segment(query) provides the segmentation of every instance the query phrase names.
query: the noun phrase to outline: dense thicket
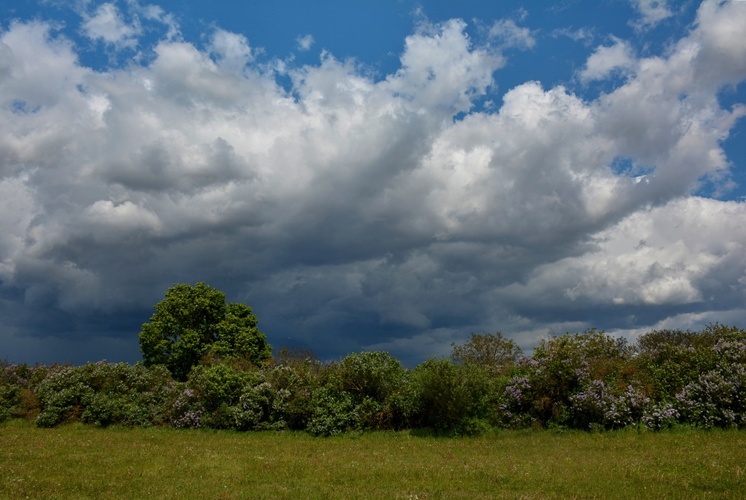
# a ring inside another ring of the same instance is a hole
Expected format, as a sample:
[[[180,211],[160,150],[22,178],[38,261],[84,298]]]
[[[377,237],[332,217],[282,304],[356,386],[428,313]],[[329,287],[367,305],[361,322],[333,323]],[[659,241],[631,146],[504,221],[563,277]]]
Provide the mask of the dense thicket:
[[[353,353],[338,362],[322,363],[308,353],[281,352],[272,362],[259,365],[242,362],[241,358],[204,356],[185,374],[177,376],[164,365],[94,363],[81,366],[37,366],[0,364],[0,420],[12,418],[34,418],[39,426],[52,426],[75,420],[100,425],[199,427],[244,430],[297,429],[320,435],[374,429],[426,429],[445,434],[475,434],[490,428],[565,428],[600,430],[633,426],[654,430],[680,424],[704,427],[746,427],[746,330],[715,324],[697,332],[672,330],[654,331],[643,335],[632,345],[596,329],[552,337],[541,342],[529,357],[521,354],[516,344],[498,334],[474,335],[463,345],[454,345],[452,359],[430,359],[412,369],[406,369],[393,356],[384,352]]]

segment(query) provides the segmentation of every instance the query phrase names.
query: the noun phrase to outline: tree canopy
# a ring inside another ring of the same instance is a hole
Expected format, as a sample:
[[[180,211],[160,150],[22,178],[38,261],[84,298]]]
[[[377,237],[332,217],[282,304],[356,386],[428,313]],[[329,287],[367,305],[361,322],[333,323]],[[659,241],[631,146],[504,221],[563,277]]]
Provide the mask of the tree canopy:
[[[467,365],[472,364],[487,367],[496,372],[502,372],[510,368],[522,353],[520,347],[511,339],[504,338],[500,332],[481,334],[472,333],[470,339],[463,344],[459,345],[452,343],[451,357],[454,362]]]
[[[270,358],[271,348],[264,334],[258,330],[258,320],[249,306],[238,303],[226,303],[226,294],[201,282],[194,285],[176,284],[166,291],[164,299],[154,306],[155,311],[149,322],[142,325],[139,338],[144,364],[148,366],[161,364],[166,366],[176,379],[185,380],[192,367],[207,358],[231,359],[243,360],[259,365]]]

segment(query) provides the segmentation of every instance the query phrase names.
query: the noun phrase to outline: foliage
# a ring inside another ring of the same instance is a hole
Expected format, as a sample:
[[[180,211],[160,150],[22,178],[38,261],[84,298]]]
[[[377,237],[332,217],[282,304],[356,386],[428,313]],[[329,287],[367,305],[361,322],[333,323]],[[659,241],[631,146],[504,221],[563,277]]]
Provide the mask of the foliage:
[[[472,364],[485,367],[497,374],[503,374],[510,370],[522,354],[521,350],[513,340],[504,338],[499,331],[494,334],[471,334],[471,338],[465,343],[460,345],[452,344],[451,360],[459,364]]]
[[[631,380],[631,368],[632,350],[623,339],[614,338],[601,331],[591,329],[580,333],[555,336],[541,342],[534,352],[533,358],[521,365],[520,375],[509,387],[517,387],[516,382],[525,376],[519,406],[513,405],[513,411],[527,411],[533,421],[545,426],[586,426],[585,416],[578,421],[572,410],[583,398],[582,394],[589,389],[591,394],[598,389],[591,387],[593,381],[602,381],[607,393],[617,395],[619,390],[626,390]]]
[[[314,410],[312,396],[321,383],[327,368],[319,361],[313,358],[308,352],[302,356],[281,357],[278,365],[263,369],[265,379],[278,393],[282,391],[284,403],[284,420],[288,428],[296,430],[304,430]]]
[[[161,364],[166,366],[176,379],[186,380],[191,368],[206,358],[246,360],[257,365],[269,360],[271,349],[264,334],[257,329],[258,320],[249,307],[242,304],[226,303],[225,294],[203,283],[193,285],[177,284],[166,291],[164,299],[154,306],[155,312],[148,323],[143,324],[139,337],[145,366]]]
[[[355,411],[356,407],[352,394],[344,391],[340,391],[329,385],[322,385],[313,392],[310,399],[311,412],[305,429],[313,435],[328,436],[333,435],[358,428],[358,424]]]
[[[20,391],[18,387],[4,384],[5,385],[0,385],[0,423],[10,419],[13,415],[16,408],[20,402]]]
[[[158,367],[149,369],[141,365],[132,366],[124,363],[111,364],[100,362],[76,367],[66,366],[53,371],[38,385],[37,394],[42,409],[35,422],[42,427],[51,427],[66,421],[79,419],[83,422],[104,426],[115,424],[131,426],[145,426],[161,424],[164,420],[164,410],[171,395],[171,391],[175,384],[166,370]]]
[[[405,379],[405,371],[398,360],[388,353],[379,351],[349,354],[336,367],[336,375],[339,381],[339,389],[350,394],[356,407],[355,412],[358,426],[367,429],[379,429],[401,427],[402,421],[405,417],[406,410],[398,407],[402,402],[402,390]]]
[[[0,364],[0,421],[18,418],[33,419],[44,428],[75,421],[103,426],[113,425],[227,429],[242,431],[291,429],[326,436],[352,431],[422,429],[445,435],[479,434],[490,428],[554,428],[592,430],[611,430],[631,427],[656,431],[684,424],[707,428],[746,427],[746,330],[714,324],[698,332],[658,331],[643,335],[635,346],[596,330],[550,337],[539,344],[532,355],[514,358],[481,358],[473,353],[490,351],[483,346],[497,344],[516,354],[500,335],[472,336],[472,342],[449,359],[429,359],[413,369],[405,369],[395,357],[385,352],[352,353],[338,362],[321,363],[309,352],[281,351],[274,364],[257,365],[249,360],[212,350],[180,380],[163,364],[90,363],[82,366],[36,366]]]
[[[48,367],[41,365],[31,366],[24,364],[9,364],[5,362],[0,362],[0,422],[12,418],[35,418],[39,411],[39,403],[36,393],[36,389],[41,380],[45,378],[50,371],[55,370],[56,366]]]
[[[245,430],[281,430],[287,427],[285,416],[287,412],[287,402],[291,393],[284,389],[277,389],[266,381],[256,385],[245,388],[236,404],[231,409],[231,415],[233,419],[233,428],[240,431]]]
[[[570,427],[589,430],[594,429],[608,430],[624,428],[640,421],[651,400],[630,384],[624,392],[608,387],[603,380],[589,380],[580,391],[570,396],[569,401]]]
[[[413,378],[419,401],[419,423],[432,428],[437,432],[447,434],[478,434],[488,426],[491,415],[491,401],[493,378],[488,370],[481,366],[472,364],[456,365],[445,359],[431,359],[416,368]]]
[[[637,362],[650,382],[652,397],[656,400],[672,401],[675,395],[681,391],[688,385],[697,381],[701,374],[715,369],[719,359],[715,346],[720,342],[746,342],[746,332],[735,327],[724,326],[716,323],[699,332],[672,330],[656,330],[643,335],[636,341],[639,352]]]
[[[675,405],[683,421],[706,428],[717,427],[746,427],[746,339],[738,335],[726,335],[720,338],[712,348],[715,365],[712,369],[701,374],[696,380],[689,383],[675,396]]]

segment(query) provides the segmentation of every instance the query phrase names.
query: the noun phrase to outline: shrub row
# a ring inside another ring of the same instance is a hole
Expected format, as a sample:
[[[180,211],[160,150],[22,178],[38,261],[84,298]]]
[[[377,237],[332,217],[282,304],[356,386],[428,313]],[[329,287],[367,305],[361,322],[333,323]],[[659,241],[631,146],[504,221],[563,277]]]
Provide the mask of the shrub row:
[[[48,427],[75,420],[97,425],[160,426],[246,430],[296,429],[321,436],[356,430],[427,428],[442,434],[476,434],[490,428],[565,428],[601,430],[635,426],[655,430],[680,423],[703,427],[746,427],[746,331],[716,324],[697,332],[655,331],[641,336],[634,346],[597,330],[551,337],[538,345],[531,356],[522,356],[513,342],[496,335],[474,335],[465,345],[455,346],[452,359],[430,359],[415,368],[406,370],[397,359],[385,352],[354,353],[337,362],[323,363],[309,356],[281,356],[272,363],[259,367],[206,360],[192,369],[185,381],[176,381],[165,367],[100,362],[79,366],[35,366],[3,364],[0,368],[0,419],[35,418],[38,426]]]

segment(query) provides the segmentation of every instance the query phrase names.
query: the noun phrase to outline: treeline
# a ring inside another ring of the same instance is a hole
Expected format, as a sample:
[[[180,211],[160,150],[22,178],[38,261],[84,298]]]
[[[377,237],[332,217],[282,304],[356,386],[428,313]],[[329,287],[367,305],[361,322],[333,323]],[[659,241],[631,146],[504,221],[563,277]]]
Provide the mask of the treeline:
[[[92,363],[81,366],[0,365],[0,420],[15,418],[35,419],[37,426],[50,427],[75,420],[96,425],[151,426],[248,430],[303,430],[316,435],[332,435],[340,432],[388,429],[429,429],[442,435],[476,434],[491,428],[566,428],[590,430],[618,429],[630,426],[655,430],[681,424],[709,428],[746,427],[746,330],[716,324],[699,331],[664,330],[647,333],[631,344],[597,330],[554,336],[541,342],[530,356],[524,356],[513,341],[496,334],[474,335],[464,344],[453,346],[451,359],[430,359],[412,369],[405,369],[398,360],[386,352],[363,352],[350,355],[337,362],[322,363],[308,353],[284,351],[257,366],[240,359],[207,356],[183,377],[177,377],[163,364]]]

